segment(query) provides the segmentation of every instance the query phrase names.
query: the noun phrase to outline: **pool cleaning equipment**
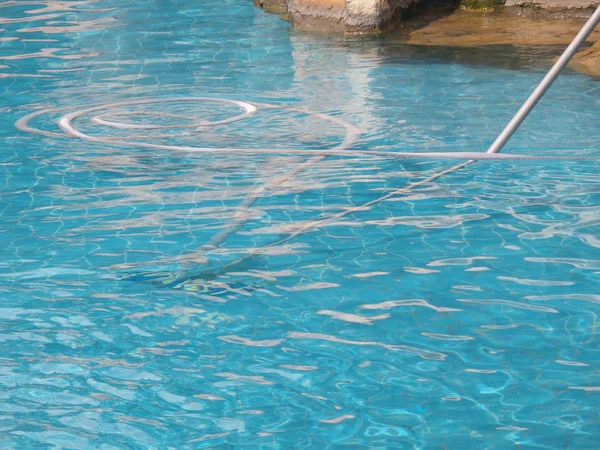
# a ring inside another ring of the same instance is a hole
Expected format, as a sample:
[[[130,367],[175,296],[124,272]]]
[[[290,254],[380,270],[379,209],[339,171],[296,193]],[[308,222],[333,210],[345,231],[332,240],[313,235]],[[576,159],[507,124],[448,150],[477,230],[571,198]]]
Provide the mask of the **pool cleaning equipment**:
[[[561,71],[565,68],[576,53],[578,49],[586,40],[600,22],[600,5],[595,11],[570,44],[543,79],[524,103],[487,151],[487,153],[494,154],[499,153],[526,118],[559,75]]]
[[[291,240],[301,234],[316,228],[329,224],[350,214],[355,213],[394,197],[409,193],[415,188],[437,180],[448,174],[455,172],[477,161],[510,159],[523,160],[549,160],[553,157],[525,155],[500,155],[499,153],[562,71],[573,57],[577,50],[594,30],[600,22],[600,5],[595,11],[553,66],[490,147],[485,154],[477,153],[463,153],[457,159],[464,156],[468,161],[458,164],[418,182],[412,183],[366,203],[348,209],[328,217],[310,222],[286,237],[263,247],[269,247],[281,245]],[[224,272],[250,258],[255,255],[249,254],[222,267],[219,271]],[[429,157],[445,158],[446,154],[441,155],[429,153]],[[585,157],[585,159],[598,160],[597,156]],[[570,159],[563,155],[559,159]],[[458,153],[452,153],[456,157]]]
[[[298,108],[272,104],[249,102],[224,98],[200,97],[150,98],[92,104],[74,111],[68,107],[43,109],[31,113],[18,120],[15,125],[19,130],[44,136],[73,138],[100,144],[168,151],[216,154],[265,155],[289,156],[298,155],[311,156],[308,160],[293,167],[281,175],[266,181],[246,195],[240,204],[235,218],[226,223],[224,229],[215,235],[198,250],[179,257],[174,261],[184,266],[175,278],[179,280],[200,276],[192,274],[186,263],[195,264],[205,259],[204,255],[217,248],[251,219],[250,209],[264,193],[281,185],[296,175],[314,166],[327,157],[357,157],[434,160],[459,160],[463,162],[416,182],[405,186],[364,204],[347,209],[339,213],[310,222],[286,237],[262,248],[270,247],[282,244],[307,231],[320,227],[396,196],[405,194],[420,186],[426,185],[477,161],[551,161],[555,160],[576,161],[591,161],[600,160],[600,156],[586,155],[532,155],[498,154],[503,148],[600,21],[600,5],[568,47],[486,152],[388,152],[351,149],[360,138],[360,130],[338,117]],[[273,109],[302,114],[340,126],[345,130],[345,136],[339,144],[327,150],[293,149],[279,149],[219,148],[168,144],[156,142],[162,139],[171,139],[198,134],[211,128],[238,122],[258,114],[261,109]],[[154,108],[162,103],[214,103],[238,108],[242,112],[228,118],[211,122],[189,114],[185,115],[136,109],[132,111],[126,109],[150,104]],[[93,124],[115,130],[134,130],[138,134],[127,136],[113,136],[91,135],[80,130],[75,123],[87,116]],[[38,117],[65,112],[58,120],[58,126],[62,132],[45,130],[31,126],[30,122]],[[183,124],[154,124],[123,122],[126,116],[145,116],[184,121]],[[249,255],[223,266],[222,270],[237,264],[254,254]],[[142,265],[157,265],[159,261],[143,264],[123,265],[119,268],[130,268]],[[149,134],[163,130],[185,130],[180,133]]]
[[[360,150],[349,150],[360,139],[360,132],[357,128],[340,118],[299,108],[263,103],[249,102],[213,97],[161,97],[155,98],[93,104],[66,114],[58,119],[58,125],[62,133],[45,130],[31,126],[30,122],[38,117],[66,111],[71,108],[56,108],[42,109],[29,114],[18,120],[15,125],[20,131],[52,137],[78,138],[85,141],[119,146],[194,153],[254,155],[274,155],[281,156],[308,155],[321,158],[329,156],[346,157],[374,157],[400,159],[471,160],[475,161],[496,160],[548,161],[559,160],[599,160],[600,156],[574,155],[548,155],[540,156],[513,154],[496,154],[499,150],[492,152],[399,152]],[[320,150],[301,149],[241,148],[219,148],[163,144],[141,141],[145,139],[163,139],[186,136],[199,133],[209,128],[237,122],[253,116],[258,113],[260,109],[275,109],[303,114],[339,125],[345,129],[345,137],[340,144],[330,149]],[[241,109],[242,113],[229,118],[212,122],[184,115],[147,111],[123,111],[118,109],[139,105],[184,103],[201,102],[217,103],[235,106]],[[102,113],[90,116],[90,121],[95,124],[122,130],[138,130],[189,129],[187,133],[157,135],[151,134],[140,134],[116,137],[94,136],[81,132],[73,122],[78,119],[98,112]],[[187,119],[189,123],[185,124],[169,125],[138,124],[106,119],[115,116],[126,115]],[[299,173],[296,168],[289,176]]]

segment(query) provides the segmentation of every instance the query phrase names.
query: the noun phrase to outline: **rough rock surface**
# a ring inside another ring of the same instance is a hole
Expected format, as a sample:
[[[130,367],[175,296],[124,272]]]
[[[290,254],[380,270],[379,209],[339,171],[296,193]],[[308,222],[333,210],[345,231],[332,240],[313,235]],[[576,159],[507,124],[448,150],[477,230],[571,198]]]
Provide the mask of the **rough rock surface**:
[[[292,23],[295,28],[306,30],[337,32],[354,35],[359,34],[377,34],[390,28],[421,0],[254,0],[255,6],[263,8],[267,11],[281,14]]]
[[[292,23],[294,27],[299,29],[320,31],[341,32],[345,31],[346,4],[346,0],[289,0],[288,11],[288,20]]]
[[[254,0],[254,6],[263,8],[267,11],[272,13],[283,14],[288,11],[288,0]]]
[[[407,17],[413,16],[417,7],[425,10],[436,0],[253,0],[255,5],[263,8],[268,11],[281,14],[292,23],[295,28],[318,31],[341,32],[348,34],[376,34],[392,28]],[[600,2],[600,0],[460,0],[460,8],[488,12],[511,17],[520,16],[532,18],[581,19],[589,17]]]
[[[503,6],[500,10],[502,14],[514,16],[516,15],[537,18],[570,19],[577,19],[588,18],[600,3],[598,0],[506,0]]]
[[[426,45],[459,47],[477,47],[489,45],[568,45],[583,25],[583,21],[574,19],[566,20],[536,19],[525,17],[517,19],[503,15],[487,14],[476,14],[458,10],[446,15],[424,15],[404,24],[401,34],[405,42],[416,45]],[[600,41],[600,27],[590,35],[588,42],[595,42]]]
[[[402,16],[411,12],[420,0],[346,0],[346,7],[347,13],[345,30],[346,34],[370,34],[382,32],[393,27],[395,23],[401,20]]]
[[[571,63],[571,67],[580,73],[600,79],[600,40],[591,47],[576,54]]]
[[[513,17],[490,14],[475,14],[458,10],[449,15],[433,17],[426,15],[405,24],[401,34],[402,41],[412,45],[458,47],[462,48],[506,45],[519,46],[552,45],[566,47],[581,28],[583,19],[562,20],[522,17],[517,20]],[[578,52],[571,63],[571,67],[579,72],[600,79],[600,27],[586,40],[593,45]]]
[[[476,9],[494,13],[474,13],[457,9],[449,11],[443,8],[420,9],[418,14],[410,20],[401,23],[403,42],[415,45],[483,48],[487,45],[567,45],[579,30],[586,18],[590,16],[600,0],[461,0],[461,5],[472,5],[476,2],[494,2],[493,7],[462,9]],[[255,5],[262,7],[269,11],[283,14],[297,29],[336,32],[342,32],[346,34],[376,34],[393,27],[403,18],[415,15],[415,7],[426,5],[429,0],[254,0]],[[600,79],[600,28],[587,39],[594,45],[579,52],[572,61],[571,67],[580,72]]]

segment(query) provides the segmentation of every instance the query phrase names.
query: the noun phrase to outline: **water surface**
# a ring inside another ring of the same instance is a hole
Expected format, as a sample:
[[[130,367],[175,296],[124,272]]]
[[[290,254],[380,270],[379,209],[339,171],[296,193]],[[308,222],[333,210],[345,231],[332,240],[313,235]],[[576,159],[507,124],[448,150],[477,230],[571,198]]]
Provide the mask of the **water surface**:
[[[287,23],[253,8],[251,1],[16,1],[0,3],[0,133],[3,145],[0,155],[0,349],[0,445],[7,448],[371,448],[544,448],[595,448],[600,388],[597,331],[600,265],[598,164],[593,162],[479,162],[410,190],[403,189],[451,166],[452,162],[355,156],[316,158],[306,153],[265,155],[218,153],[223,148],[320,150],[339,146],[347,132],[341,121],[361,130],[351,149],[397,152],[484,151],[547,69],[558,48],[488,48],[483,59],[474,49],[429,49],[383,40],[292,33]],[[600,84],[570,70],[563,75],[505,150],[523,154],[597,154]],[[165,99],[161,102],[108,108],[74,117],[72,125],[93,138],[113,138],[112,143],[66,138],[56,123],[60,116],[101,104],[142,99]],[[175,102],[181,97],[211,97],[274,105],[242,120],[213,127],[201,125],[241,114],[236,106],[203,101]],[[14,122],[41,109],[54,109],[29,121],[42,135],[18,131]],[[143,144],[215,148],[208,153],[149,148]],[[90,120],[101,115],[107,121],[167,128],[113,128]],[[384,202],[372,201],[396,191]]]

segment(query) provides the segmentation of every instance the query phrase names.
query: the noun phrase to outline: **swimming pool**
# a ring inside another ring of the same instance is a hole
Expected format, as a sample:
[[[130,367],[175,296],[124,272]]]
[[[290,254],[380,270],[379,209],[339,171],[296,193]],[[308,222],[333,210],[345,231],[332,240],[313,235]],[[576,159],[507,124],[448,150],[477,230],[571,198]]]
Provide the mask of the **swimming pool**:
[[[480,161],[432,182],[405,189],[457,163],[427,159],[401,160],[363,152],[484,152],[562,48],[500,48],[477,50],[411,48],[389,37],[364,39],[292,33],[286,23],[253,7],[249,0],[202,2],[88,0],[65,2],[16,0],[0,4],[0,132],[4,146],[0,154],[0,290],[3,299],[0,314],[0,445],[7,448],[342,448],[505,448],[517,443],[524,448],[594,448],[599,427],[600,357],[596,338],[600,266],[598,162],[588,161]],[[508,145],[507,153],[597,155],[600,84],[591,78],[566,71]],[[279,152],[275,154],[218,152],[223,149],[347,150],[352,156]],[[207,153],[188,148],[215,148]]]

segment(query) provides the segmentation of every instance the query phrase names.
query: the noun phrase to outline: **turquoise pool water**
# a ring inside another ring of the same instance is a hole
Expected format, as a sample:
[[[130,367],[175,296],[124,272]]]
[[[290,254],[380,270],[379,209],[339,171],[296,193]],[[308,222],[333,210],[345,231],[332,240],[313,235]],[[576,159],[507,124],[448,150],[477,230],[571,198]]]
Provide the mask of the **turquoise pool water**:
[[[404,189],[456,164],[450,161],[393,159],[366,155],[317,157],[305,153],[249,154],[218,151],[223,148],[387,151],[391,152],[484,151],[541,77],[560,48],[429,49],[405,46],[393,38],[353,39],[291,32],[287,23],[253,8],[251,0],[179,1],[13,1],[0,3],[0,243],[0,418],[1,448],[152,449],[237,448],[514,448],[597,448],[600,396],[598,330],[600,259],[600,187],[596,162],[477,162],[429,183]],[[507,147],[507,153],[597,155],[600,83],[570,71],[564,74]],[[201,100],[197,97],[230,99],[258,106],[256,111],[235,122],[228,120],[244,112],[238,105]],[[70,125],[88,138],[70,138],[56,124],[61,116],[76,114]],[[30,114],[29,132],[17,130],[15,123]],[[211,152],[182,151],[181,147],[214,148]]]

